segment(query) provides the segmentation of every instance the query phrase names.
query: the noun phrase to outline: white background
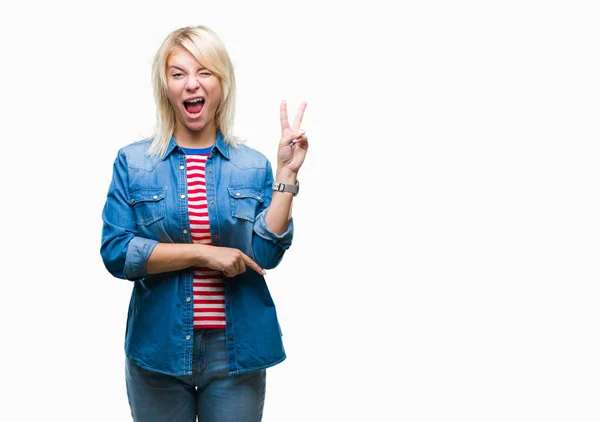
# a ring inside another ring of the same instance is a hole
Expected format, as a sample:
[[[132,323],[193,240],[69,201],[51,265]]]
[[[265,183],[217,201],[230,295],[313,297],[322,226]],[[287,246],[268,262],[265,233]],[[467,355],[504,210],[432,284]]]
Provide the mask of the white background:
[[[449,1],[370,2],[213,2],[179,0],[175,2],[11,2],[0,9],[2,176],[2,275],[0,301],[3,399],[1,421],[130,421],[123,374],[125,317],[132,284],[112,277],[104,268],[99,255],[102,209],[117,149],[151,134],[155,119],[149,72],[153,54],[169,31],[190,24],[206,24],[222,37],[236,67],[239,91],[236,132],[274,161],[279,132],[278,105],[285,98],[293,115],[301,100],[309,102],[303,125],[312,144],[300,176],[301,192],[294,204],[296,239],[281,265],[266,276],[279,311],[288,360],[269,370],[264,421],[545,421],[600,421],[599,197],[600,17],[594,1]]]

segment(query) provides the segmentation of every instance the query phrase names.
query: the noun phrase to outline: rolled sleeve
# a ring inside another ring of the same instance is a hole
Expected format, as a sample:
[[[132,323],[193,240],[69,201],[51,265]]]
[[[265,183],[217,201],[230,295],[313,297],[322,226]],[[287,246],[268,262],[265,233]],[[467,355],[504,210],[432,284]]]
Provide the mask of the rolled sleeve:
[[[286,231],[280,235],[273,232],[269,229],[266,223],[266,210],[258,215],[255,221],[254,228],[254,234],[252,244],[255,258],[258,264],[265,269],[270,269],[276,267],[281,260],[286,250],[291,246],[293,237],[293,218],[290,222]]]
[[[158,241],[139,237],[133,237],[128,245],[124,268],[124,274],[127,279],[132,280],[137,280],[147,276],[146,263]]]
[[[273,232],[268,228],[266,221],[266,210],[260,214],[256,220],[254,227],[254,232],[263,239],[274,244],[275,245],[284,250],[286,250],[291,246],[293,238],[293,219],[291,219],[288,227],[286,231],[280,235]]]

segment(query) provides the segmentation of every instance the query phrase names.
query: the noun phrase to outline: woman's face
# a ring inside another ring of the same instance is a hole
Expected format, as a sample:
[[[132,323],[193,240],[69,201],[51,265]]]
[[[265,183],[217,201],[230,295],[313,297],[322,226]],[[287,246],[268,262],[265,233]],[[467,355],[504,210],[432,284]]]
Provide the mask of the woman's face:
[[[169,57],[167,63],[167,78],[168,98],[175,112],[177,121],[176,130],[188,130],[196,133],[205,130],[216,129],[216,124],[214,119],[216,111],[221,99],[221,86],[219,78],[206,69],[186,50],[178,47]]]

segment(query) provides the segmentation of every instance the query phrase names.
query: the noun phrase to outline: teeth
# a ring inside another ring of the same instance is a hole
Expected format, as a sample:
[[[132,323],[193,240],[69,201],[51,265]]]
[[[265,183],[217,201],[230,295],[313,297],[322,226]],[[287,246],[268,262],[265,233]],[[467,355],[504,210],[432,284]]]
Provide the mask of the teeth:
[[[197,98],[195,99],[185,101],[188,103],[193,103],[204,102],[204,99],[202,98]]]

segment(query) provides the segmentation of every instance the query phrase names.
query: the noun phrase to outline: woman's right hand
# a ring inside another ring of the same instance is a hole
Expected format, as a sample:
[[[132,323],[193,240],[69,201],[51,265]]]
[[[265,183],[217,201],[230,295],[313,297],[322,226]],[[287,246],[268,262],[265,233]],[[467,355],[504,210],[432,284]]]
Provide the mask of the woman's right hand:
[[[265,275],[266,273],[258,264],[240,250],[233,248],[208,245],[203,245],[204,249],[202,256],[202,265],[214,270],[220,271],[227,277],[231,278],[243,273],[247,270],[247,266],[260,274]]]

